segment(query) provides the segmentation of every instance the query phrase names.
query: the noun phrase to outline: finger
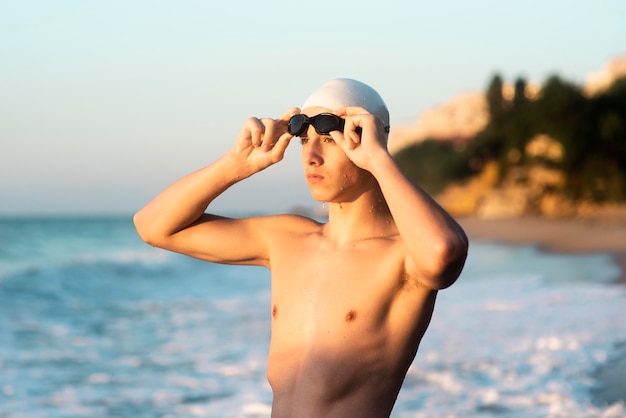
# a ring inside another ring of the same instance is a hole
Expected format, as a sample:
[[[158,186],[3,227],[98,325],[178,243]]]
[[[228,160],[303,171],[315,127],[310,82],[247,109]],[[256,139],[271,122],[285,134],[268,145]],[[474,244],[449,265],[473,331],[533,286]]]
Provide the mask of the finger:
[[[287,132],[290,119],[293,116],[301,113],[300,109],[294,106],[284,113],[280,118],[276,120],[278,127],[277,134],[280,135]]]
[[[282,131],[287,132],[289,122],[292,116],[302,113],[300,109],[296,107],[293,107],[286,111],[280,118],[276,120],[278,124],[281,129],[281,134],[283,133]]]
[[[362,119],[358,116],[345,117],[344,135],[348,141],[352,144],[350,149],[354,149],[361,141],[361,135],[363,124]]]
[[[350,131],[345,135],[347,139],[346,140],[350,143],[351,149],[353,149],[357,147],[361,142],[361,137],[358,132],[354,131]]]
[[[338,145],[345,151],[348,151],[354,149],[355,145],[354,143],[347,138],[346,137],[344,133],[340,131],[330,131],[329,135],[335,142]]]
[[[354,106],[340,108],[333,113],[345,119],[344,134],[351,141],[356,145],[361,142],[361,134],[364,123],[363,119],[357,116],[368,116],[372,115],[363,107]]]
[[[259,119],[254,117],[250,117],[244,125],[244,129],[250,133],[250,139],[253,146],[257,147],[261,146],[264,129],[263,125]]]
[[[261,147],[263,151],[270,151],[274,145],[277,139],[275,136],[276,126],[276,120],[265,118],[260,120],[263,125],[264,129],[264,133],[262,136],[262,142]]]
[[[290,141],[293,137],[291,134],[285,133],[279,137],[274,146],[272,150],[272,159],[274,163],[275,163],[283,159],[285,151],[287,147],[290,143]]]
[[[294,107],[292,108],[291,108],[282,115],[279,119],[281,121],[288,122],[292,116],[296,115],[301,113],[301,111],[298,107]]]

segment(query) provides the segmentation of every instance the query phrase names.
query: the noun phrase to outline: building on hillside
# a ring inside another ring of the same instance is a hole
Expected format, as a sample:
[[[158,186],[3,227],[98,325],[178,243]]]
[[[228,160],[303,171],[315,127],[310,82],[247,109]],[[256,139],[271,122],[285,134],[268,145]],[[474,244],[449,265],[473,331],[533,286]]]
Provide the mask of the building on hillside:
[[[583,91],[588,96],[592,96],[607,90],[613,82],[622,77],[626,77],[626,54],[622,56],[614,58],[607,63],[604,68],[596,72],[590,74],[587,78]]]

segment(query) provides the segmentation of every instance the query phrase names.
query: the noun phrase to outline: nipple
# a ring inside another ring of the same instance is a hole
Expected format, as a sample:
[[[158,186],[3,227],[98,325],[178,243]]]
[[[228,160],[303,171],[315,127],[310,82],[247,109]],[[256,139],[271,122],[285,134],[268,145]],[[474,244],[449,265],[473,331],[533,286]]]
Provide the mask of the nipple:
[[[349,323],[354,321],[356,319],[357,313],[355,310],[351,310],[346,314],[345,319],[345,321]]]

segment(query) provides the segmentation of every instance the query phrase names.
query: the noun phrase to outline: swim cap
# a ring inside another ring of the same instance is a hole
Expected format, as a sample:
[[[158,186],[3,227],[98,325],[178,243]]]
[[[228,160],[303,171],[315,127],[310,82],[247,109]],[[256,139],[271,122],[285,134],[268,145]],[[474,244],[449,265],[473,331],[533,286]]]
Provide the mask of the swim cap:
[[[345,78],[338,78],[330,81],[324,84],[316,91],[308,97],[302,106],[303,109],[309,107],[323,107],[334,110],[349,106],[359,106],[364,108],[374,115],[381,119],[387,128],[389,125],[389,112],[381,96],[371,87],[366,84],[356,80]]]

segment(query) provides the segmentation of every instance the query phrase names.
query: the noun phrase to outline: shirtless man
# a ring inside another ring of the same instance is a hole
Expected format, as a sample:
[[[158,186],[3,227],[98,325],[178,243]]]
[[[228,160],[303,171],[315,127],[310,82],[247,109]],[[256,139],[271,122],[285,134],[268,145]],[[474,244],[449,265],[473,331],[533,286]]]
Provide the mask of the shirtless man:
[[[271,270],[271,306],[272,324],[267,376],[273,391],[272,417],[388,417],[433,313],[437,291],[453,284],[463,268],[469,241],[460,226],[421,189],[406,178],[393,161],[386,148],[389,114],[381,97],[370,87],[355,80],[339,79],[328,82],[306,100],[301,111],[295,107],[278,119],[247,119],[232,149],[218,160],[173,184],[137,213],[134,220],[141,238],[152,245],[216,263],[263,266]],[[301,138],[304,173],[313,198],[330,205],[326,224],[294,214],[236,219],[203,213],[213,200],[232,185],[280,161],[292,137]]]

